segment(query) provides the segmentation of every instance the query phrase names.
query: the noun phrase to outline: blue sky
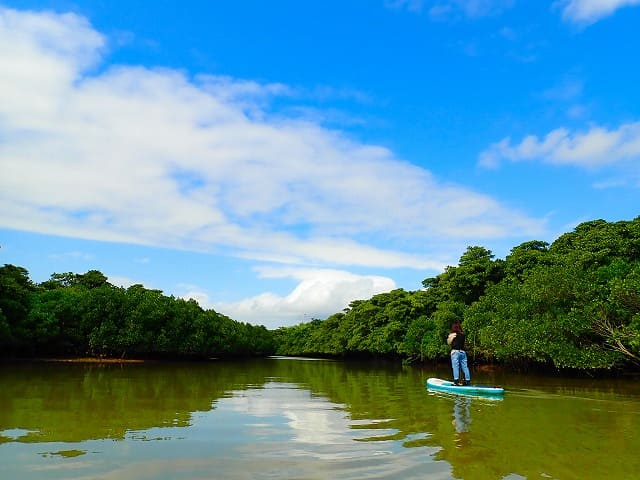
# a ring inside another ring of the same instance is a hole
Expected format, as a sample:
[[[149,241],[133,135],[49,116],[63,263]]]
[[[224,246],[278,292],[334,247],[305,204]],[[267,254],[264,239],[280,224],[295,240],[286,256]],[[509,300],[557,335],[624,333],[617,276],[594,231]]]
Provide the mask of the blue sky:
[[[243,1],[60,1],[4,1],[0,10],[0,262],[25,266],[35,282],[45,281],[54,272],[101,270],[116,285],[142,284],[175,296],[191,298],[234,319],[274,327],[329,316],[353,301],[395,288],[420,289],[422,280],[456,264],[468,245],[482,245],[503,259],[515,245],[531,240],[549,241],[589,219],[630,220],[640,215],[640,61],[640,0],[584,0],[548,1],[491,0]]]

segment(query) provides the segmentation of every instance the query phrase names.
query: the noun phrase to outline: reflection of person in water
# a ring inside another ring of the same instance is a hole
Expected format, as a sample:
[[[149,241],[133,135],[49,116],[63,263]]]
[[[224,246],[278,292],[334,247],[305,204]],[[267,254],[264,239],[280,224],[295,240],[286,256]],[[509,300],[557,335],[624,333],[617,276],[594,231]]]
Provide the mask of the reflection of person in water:
[[[453,416],[453,422],[456,432],[460,433],[469,431],[469,425],[471,422],[470,408],[472,399],[470,397],[458,396],[454,399]]]

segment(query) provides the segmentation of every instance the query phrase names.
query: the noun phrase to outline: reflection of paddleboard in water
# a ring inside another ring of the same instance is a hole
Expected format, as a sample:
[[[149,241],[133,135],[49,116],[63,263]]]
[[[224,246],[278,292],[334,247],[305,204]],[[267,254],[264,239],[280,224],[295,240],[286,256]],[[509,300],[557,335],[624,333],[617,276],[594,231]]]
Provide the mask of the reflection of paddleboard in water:
[[[426,384],[428,389],[432,390],[465,395],[499,396],[504,395],[504,388],[497,386],[481,385],[477,384],[465,385],[456,385],[451,381],[435,378],[428,378]]]

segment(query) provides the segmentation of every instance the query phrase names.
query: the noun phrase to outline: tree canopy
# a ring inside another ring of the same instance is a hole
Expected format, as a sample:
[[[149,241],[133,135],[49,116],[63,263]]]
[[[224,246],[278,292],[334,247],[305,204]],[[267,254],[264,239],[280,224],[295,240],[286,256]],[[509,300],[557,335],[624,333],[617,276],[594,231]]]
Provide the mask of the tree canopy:
[[[470,246],[462,255],[457,266],[449,266],[439,275],[424,279],[422,290],[410,292],[399,290],[352,302],[346,310],[325,320],[281,329],[275,333],[280,354],[378,355],[399,357],[409,361],[439,360],[447,358],[448,350],[444,340],[454,319],[462,321],[468,340],[468,350],[475,361],[494,361],[522,365],[541,364],[555,367],[587,370],[608,369],[640,364],[640,216],[632,221],[608,222],[601,220],[582,223],[550,244],[537,240],[526,242],[513,248],[504,260],[495,259],[491,251],[479,246]]]
[[[211,310],[202,309],[194,300],[179,299],[136,284],[126,289],[111,285],[102,273],[93,269],[83,274],[55,273],[45,283],[33,284],[26,269],[12,265],[0,266],[0,346],[4,355],[61,355],[197,357],[267,355],[319,355],[337,357],[380,357],[415,361],[441,361],[449,355],[445,339],[453,320],[462,320],[472,360],[522,365],[538,365],[586,370],[607,370],[640,365],[640,217],[631,221],[609,222],[598,220],[582,223],[550,244],[535,239],[514,247],[504,259],[496,259],[491,251],[481,246],[469,246],[455,266],[448,266],[443,272],[422,282],[423,288],[415,291],[399,289],[351,302],[345,310],[329,317],[271,331],[266,328],[236,321]]]
[[[163,357],[170,358],[268,355],[274,352],[272,334],[264,327],[238,322],[214,311],[201,308],[194,300],[187,300],[163,295],[161,291],[147,289],[140,285],[134,285],[126,289],[111,285],[104,274],[94,269],[83,274],[53,273],[50,279],[38,285],[31,282],[26,269],[8,264],[0,268],[0,345],[5,356],[43,356],[47,355],[117,357]]]

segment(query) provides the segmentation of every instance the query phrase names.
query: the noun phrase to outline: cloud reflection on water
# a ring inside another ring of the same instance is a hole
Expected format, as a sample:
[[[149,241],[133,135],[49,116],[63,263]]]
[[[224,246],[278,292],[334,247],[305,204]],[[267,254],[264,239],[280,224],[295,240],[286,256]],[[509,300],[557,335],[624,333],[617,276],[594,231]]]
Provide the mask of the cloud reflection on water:
[[[434,448],[420,449],[405,448],[402,443],[389,439],[399,432],[395,429],[383,426],[389,419],[352,420],[345,405],[331,402],[328,398],[315,394],[295,384],[270,382],[264,388],[233,391],[230,397],[219,400],[215,406],[215,413],[233,411],[249,430],[256,441],[239,445],[239,450],[251,458],[258,457],[261,464],[281,478],[290,476],[300,478],[423,478],[426,464],[434,464],[426,467],[434,476],[429,478],[450,478],[446,464],[431,459]],[[423,474],[414,477],[411,472]]]

